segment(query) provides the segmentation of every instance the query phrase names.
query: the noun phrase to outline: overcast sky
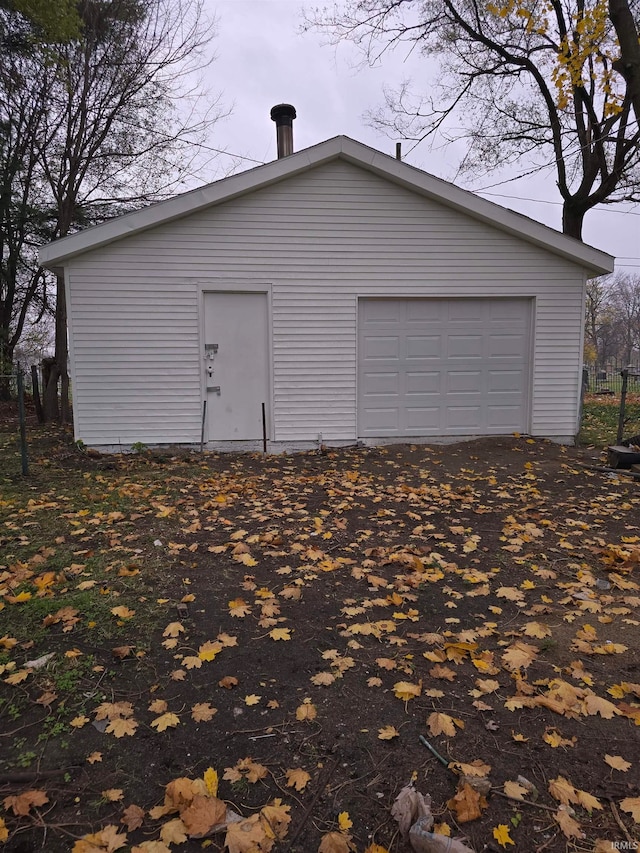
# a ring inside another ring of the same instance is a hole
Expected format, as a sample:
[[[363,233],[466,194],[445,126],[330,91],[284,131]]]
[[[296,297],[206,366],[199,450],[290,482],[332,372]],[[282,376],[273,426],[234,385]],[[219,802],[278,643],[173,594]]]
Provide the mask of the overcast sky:
[[[298,113],[294,126],[294,144],[296,151],[341,134],[395,156],[395,142],[368,126],[363,113],[383,104],[383,85],[395,85],[412,76],[427,88],[431,74],[423,59],[398,53],[386,55],[378,68],[362,67],[356,47],[346,43],[336,48],[324,45],[319,33],[301,34],[301,7],[314,5],[303,0],[205,0],[208,14],[216,17],[218,35],[211,46],[217,58],[206,74],[211,89],[221,93],[223,103],[232,109],[231,115],[216,125],[210,145],[250,159],[241,162],[247,168],[276,158],[275,127],[269,116],[270,108],[277,103],[292,103]],[[472,190],[486,198],[561,230],[561,208],[552,170],[527,178],[508,180],[530,170],[532,163],[524,163],[506,172],[454,180],[459,185]],[[618,205],[597,208],[586,215],[583,240],[617,257],[616,270],[640,275],[640,206]],[[432,150],[425,144],[406,154],[406,161],[445,180],[453,180],[463,149]],[[220,176],[232,165],[229,157],[220,157],[216,165]]]

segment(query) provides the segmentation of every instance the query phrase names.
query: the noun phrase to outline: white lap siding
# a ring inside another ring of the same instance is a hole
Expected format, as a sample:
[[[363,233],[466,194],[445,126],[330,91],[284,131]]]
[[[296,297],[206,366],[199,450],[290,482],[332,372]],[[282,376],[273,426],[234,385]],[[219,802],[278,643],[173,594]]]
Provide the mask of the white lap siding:
[[[568,437],[575,432],[580,365],[584,271],[575,264],[342,160],[335,160],[281,182],[85,254],[70,262],[69,287],[77,437],[89,444],[199,442],[201,417],[200,291],[253,286],[271,293],[272,438],[281,441],[338,440],[357,439],[356,402],[358,297],[515,297],[532,299],[533,343],[529,432],[536,435]]]

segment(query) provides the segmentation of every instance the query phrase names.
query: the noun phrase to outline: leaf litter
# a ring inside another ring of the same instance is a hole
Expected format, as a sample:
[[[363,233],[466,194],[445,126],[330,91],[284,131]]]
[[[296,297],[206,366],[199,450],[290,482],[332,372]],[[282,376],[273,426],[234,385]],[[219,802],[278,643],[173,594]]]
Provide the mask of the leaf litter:
[[[0,638],[2,726],[12,745],[0,771],[10,780],[25,771],[32,782],[5,782],[0,840],[8,851],[30,837],[36,847],[47,830],[47,850],[184,849],[210,842],[215,850],[259,851],[276,849],[394,853],[420,849],[406,826],[397,834],[398,798],[409,782],[434,812],[428,843],[443,843],[455,823],[462,847],[562,851],[569,842],[594,851],[618,839],[638,839],[640,791],[631,768],[640,766],[640,678],[637,671],[640,545],[637,486],[623,476],[608,480],[580,466],[580,451],[515,437],[442,448],[404,446],[279,457],[192,455],[105,458],[108,468],[60,446],[39,468],[41,497],[15,487],[2,496],[0,591],[5,616],[30,613],[34,630],[22,634],[18,618]],[[55,516],[55,532],[42,539],[44,512]]]

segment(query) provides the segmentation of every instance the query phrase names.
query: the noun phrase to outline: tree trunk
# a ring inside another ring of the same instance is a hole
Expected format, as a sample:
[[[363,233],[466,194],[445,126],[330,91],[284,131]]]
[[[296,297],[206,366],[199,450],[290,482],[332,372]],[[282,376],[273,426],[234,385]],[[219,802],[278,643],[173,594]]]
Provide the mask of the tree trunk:
[[[582,231],[585,211],[576,207],[565,201],[563,207],[562,230],[565,235],[570,236],[582,241]]]
[[[13,350],[4,336],[0,331],[0,400],[7,401],[11,399],[11,378],[13,371]]]
[[[48,379],[44,388],[44,415],[46,421],[59,421],[64,424],[70,422],[68,362],[67,321],[66,299],[63,276],[58,274],[56,286],[56,321],[55,352],[54,361],[51,367]],[[58,401],[58,384],[59,380],[61,386],[60,405]]]

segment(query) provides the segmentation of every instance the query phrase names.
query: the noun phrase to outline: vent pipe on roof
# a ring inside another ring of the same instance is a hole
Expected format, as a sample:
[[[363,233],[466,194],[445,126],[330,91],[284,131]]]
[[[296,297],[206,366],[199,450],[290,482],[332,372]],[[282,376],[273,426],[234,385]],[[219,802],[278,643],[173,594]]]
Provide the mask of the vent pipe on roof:
[[[293,121],[296,117],[296,110],[291,104],[279,104],[272,108],[270,114],[272,120],[276,123],[277,143],[277,153],[278,159],[285,157],[293,153],[293,134],[292,127]]]

